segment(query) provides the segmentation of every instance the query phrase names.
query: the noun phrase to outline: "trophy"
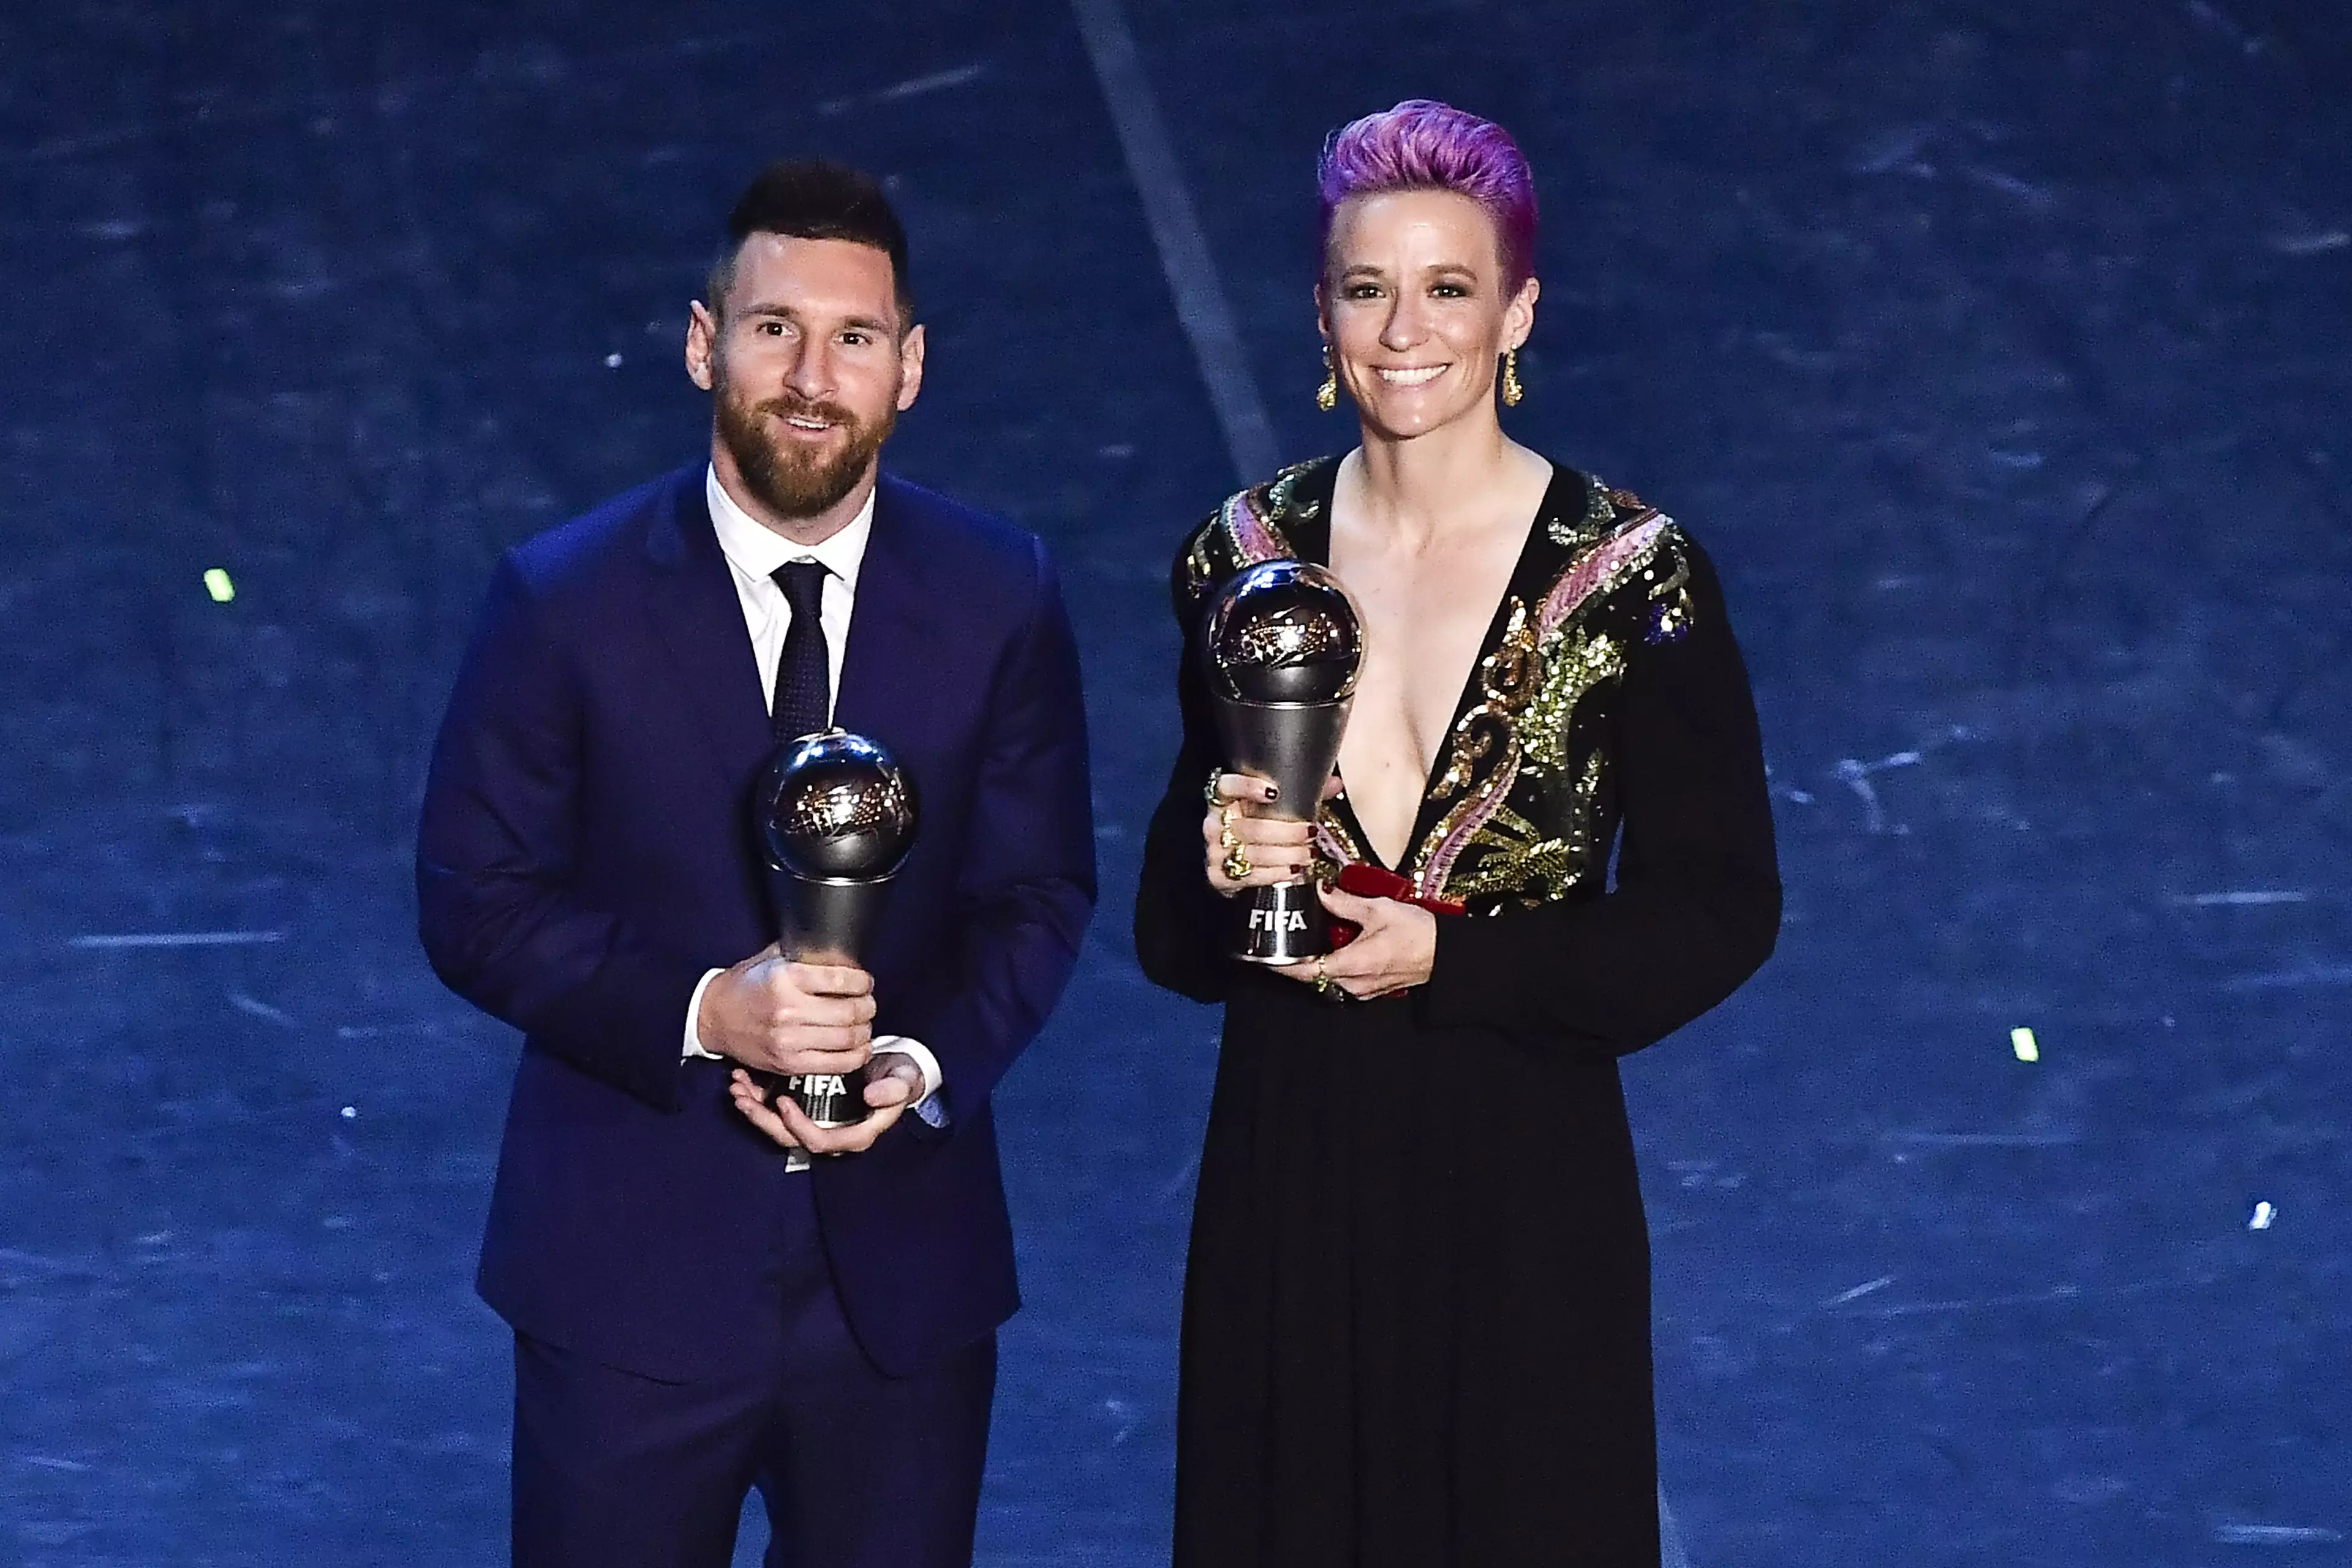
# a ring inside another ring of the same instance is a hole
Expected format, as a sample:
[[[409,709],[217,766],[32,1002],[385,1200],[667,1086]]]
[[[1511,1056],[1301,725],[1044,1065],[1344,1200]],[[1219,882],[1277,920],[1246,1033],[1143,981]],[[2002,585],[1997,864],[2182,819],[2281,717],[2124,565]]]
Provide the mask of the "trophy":
[[[1339,581],[1325,567],[1288,558],[1255,564],[1231,580],[1210,605],[1202,641],[1206,674],[1229,770],[1263,775],[1277,784],[1277,798],[1258,813],[1283,820],[1313,822],[1336,761],[1362,659],[1360,616]],[[1252,889],[1236,958],[1274,966],[1292,965],[1331,952],[1328,923],[1309,878]]]
[[[773,869],[782,874],[777,914],[779,951],[793,961],[862,966],[894,877],[908,857],[918,821],[911,784],[887,749],[872,740],[835,728],[781,745],[763,776],[755,802],[757,823]],[[866,1077],[863,1068],[848,1074],[764,1075],[770,1104],[788,1094],[819,1128],[853,1124],[871,1114],[863,1096]]]

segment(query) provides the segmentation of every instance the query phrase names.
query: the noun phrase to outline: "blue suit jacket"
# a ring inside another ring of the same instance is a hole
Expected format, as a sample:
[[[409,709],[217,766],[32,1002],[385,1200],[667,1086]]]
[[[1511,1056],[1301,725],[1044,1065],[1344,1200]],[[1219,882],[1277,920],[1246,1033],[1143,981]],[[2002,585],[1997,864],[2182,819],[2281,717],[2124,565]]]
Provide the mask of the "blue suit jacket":
[[[1096,893],[1086,741],[1075,646],[1050,563],[1036,539],[887,475],[881,481],[841,673],[835,719],[894,750],[918,788],[921,824],[869,960],[879,1004],[875,1030],[920,1038],[942,1064],[945,1128],[905,1118],[870,1151],[787,1175],[782,1152],[731,1109],[725,1064],[680,1058],[686,1010],[698,979],[772,941],[771,888],[751,831],[749,795],[772,747],[759,671],[695,465],[624,496],[506,554],[438,739],[424,802],[417,858],[421,937],[436,971],[458,994],[525,1032],[478,1282],[485,1300],[522,1331],[634,1372],[681,1379],[722,1373],[774,1343],[782,1184],[813,1180],[824,1241],[848,1321],[877,1366],[905,1375],[990,1331],[1019,1304],[990,1092],[1055,1003],[1075,961]]]

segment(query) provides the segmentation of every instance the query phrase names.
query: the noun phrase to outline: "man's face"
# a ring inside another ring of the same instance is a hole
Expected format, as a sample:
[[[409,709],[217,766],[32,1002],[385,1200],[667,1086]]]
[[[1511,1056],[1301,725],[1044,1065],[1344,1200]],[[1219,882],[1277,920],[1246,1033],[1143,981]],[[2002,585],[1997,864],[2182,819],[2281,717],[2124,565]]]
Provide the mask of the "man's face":
[[[923,330],[900,321],[890,258],[879,248],[844,240],[795,238],[762,233],[750,237],[739,250],[726,300],[694,307],[687,347],[688,370],[697,384],[715,394],[716,460],[733,468],[744,489],[781,520],[814,518],[842,502],[870,471],[898,413],[912,405],[919,390],[923,362]]]

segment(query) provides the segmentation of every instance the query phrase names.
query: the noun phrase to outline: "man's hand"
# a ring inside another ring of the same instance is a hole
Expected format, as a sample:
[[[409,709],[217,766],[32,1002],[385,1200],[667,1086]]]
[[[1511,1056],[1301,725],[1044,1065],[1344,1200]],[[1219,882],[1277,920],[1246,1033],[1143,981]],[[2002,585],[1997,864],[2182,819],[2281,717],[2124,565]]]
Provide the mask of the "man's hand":
[[[704,990],[696,1028],[703,1047],[752,1068],[781,1074],[846,1074],[865,1066],[871,1053],[871,1025],[876,1010],[871,975],[851,966],[801,963],[784,960],[773,945],[717,975]]]
[[[740,1111],[779,1145],[802,1148],[813,1154],[856,1153],[871,1147],[923,1093],[923,1070],[911,1056],[893,1050],[876,1055],[863,1097],[874,1112],[862,1122],[837,1128],[818,1128],[791,1099],[780,1096],[773,1108],[768,1104],[761,1086],[740,1068],[732,1075],[730,1090]]]

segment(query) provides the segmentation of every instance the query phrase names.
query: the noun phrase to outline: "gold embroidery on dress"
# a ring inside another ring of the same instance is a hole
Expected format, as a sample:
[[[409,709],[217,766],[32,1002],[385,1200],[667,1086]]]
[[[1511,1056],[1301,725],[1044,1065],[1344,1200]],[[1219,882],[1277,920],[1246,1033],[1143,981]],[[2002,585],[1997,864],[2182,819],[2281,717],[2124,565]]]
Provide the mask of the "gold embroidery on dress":
[[[1291,556],[1297,552],[1284,528],[1298,480],[1316,465],[1311,462],[1286,468],[1273,479],[1230,496],[1194,536],[1184,554],[1183,569],[1188,594],[1197,601],[1222,576],[1261,560]],[[1315,509],[1310,504],[1299,515],[1311,516]]]
[[[1471,871],[1449,878],[1445,896],[1462,901],[1491,893],[1511,893],[1529,889],[1539,883],[1563,887],[1571,878],[1574,847],[1568,839],[1544,837],[1535,824],[1507,806],[1497,810],[1475,840],[1486,852]]]
[[[1656,584],[1651,592],[1650,622],[1645,639],[1653,644],[1677,641],[1689,631],[1695,609],[1687,587],[1690,577],[1689,561],[1685,552],[1675,551],[1674,570],[1664,581]]]
[[[1293,512],[1301,519],[1312,519],[1320,508],[1314,502],[1297,506],[1296,499],[1298,484],[1317,465],[1314,460],[1285,467],[1262,488],[1265,503],[1264,521],[1276,536],[1287,540],[1283,524]]]
[[[1293,493],[1301,472],[1301,468],[1294,467],[1281,471],[1266,487],[1266,497],[1270,512],[1289,510]]]
[[[1660,528],[1646,542],[1622,560],[1613,563],[1584,589],[1575,609],[1550,628],[1547,635],[1555,637],[1569,621],[1601,604],[1638,573],[1652,570],[1661,552],[1673,536],[1671,527]],[[1562,575],[1564,579],[1588,568],[1586,564],[1617,542],[1628,540],[1643,523],[1619,530],[1593,550],[1587,552]]]
[[[1582,629],[1590,608],[1602,604],[1636,572],[1650,572],[1666,536],[1663,531],[1649,547],[1628,558],[1591,587],[1578,609],[1540,638],[1540,688],[1523,720],[1525,759],[1531,771],[1554,773],[1567,769],[1570,729],[1578,706],[1594,688],[1623,676],[1626,656],[1622,642],[1606,631]]]
[[[1596,865],[1598,795],[1606,758],[1597,750],[1589,755],[1574,787],[1564,832],[1546,837],[1538,826],[1507,805],[1497,809],[1473,837],[1469,850],[1476,853],[1475,863],[1465,873],[1447,878],[1444,896],[1462,901],[1491,894],[1534,894],[1529,903],[1559,900],[1581,884]]]
[[[1436,778],[1430,791],[1431,800],[1443,803],[1469,784],[1476,771],[1476,765],[1492,753],[1494,742],[1492,732],[1478,726],[1498,716],[1484,703],[1469,710],[1456,725],[1447,768]],[[1441,822],[1438,836],[1441,839],[1450,828],[1452,817]]]
[[[1492,736],[1474,732],[1477,721],[1509,718],[1524,703],[1532,677],[1539,673],[1537,638],[1524,602],[1515,595],[1510,600],[1504,631],[1493,651],[1483,657],[1478,666],[1483,700],[1466,711],[1455,724],[1446,768],[1430,790],[1432,800],[1444,801],[1468,784],[1477,764],[1492,751]],[[1436,837],[1442,840],[1445,835],[1443,823]]]
[[[1556,544],[1570,548],[1583,548],[1597,541],[1607,531],[1616,514],[1616,498],[1623,492],[1612,492],[1597,476],[1585,476],[1585,504],[1582,515],[1572,522],[1563,516],[1555,516],[1547,526],[1547,536]]]
[[[1196,599],[1205,593],[1217,574],[1217,563],[1211,548],[1211,541],[1217,531],[1205,527],[1197,531],[1185,555],[1185,568],[1188,594]]]
[[[1512,595],[1502,637],[1478,665],[1483,700],[1466,711],[1455,725],[1446,767],[1432,787],[1430,798],[1440,803],[1462,795],[1421,843],[1408,869],[1423,896],[1434,896],[1432,878],[1442,883],[1462,847],[1447,844],[1469,816],[1499,790],[1507,791],[1516,773],[1520,746],[1517,713],[1533,695],[1541,667],[1535,631],[1523,599]],[[1496,758],[1480,788],[1468,788],[1490,757]]]
[[[1432,797],[1439,800],[1459,789],[1464,792],[1417,847],[1408,872],[1422,897],[1438,896],[1457,858],[1476,838],[1475,834],[1459,844],[1452,842],[1466,820],[1498,795],[1507,794],[1517,771],[1520,740],[1507,712],[1484,702],[1465,713],[1458,726],[1450,765]],[[1476,786],[1465,788],[1476,774],[1477,764],[1500,752]]]
[[[1357,842],[1335,810],[1335,802],[1326,800],[1319,808],[1315,828],[1313,874],[1319,880],[1327,880],[1337,876],[1339,868],[1348,864],[1369,861],[1370,858],[1361,845]]]
[[[1432,786],[1432,801],[1448,807],[1406,868],[1422,895],[1458,898],[1509,891],[1514,875],[1557,898],[1583,878],[1591,851],[1602,752],[1591,752],[1579,768],[1571,753],[1572,728],[1579,706],[1597,687],[1622,679],[1628,653],[1622,610],[1597,627],[1612,596],[1639,575],[1653,577],[1671,531],[1653,528],[1645,539],[1635,533],[1657,514],[1640,515],[1580,554],[1555,578],[1554,595],[1574,582],[1573,608],[1544,630],[1516,595],[1510,601],[1504,633],[1479,666],[1483,699],[1456,723],[1444,770]],[[1573,773],[1565,829],[1555,844],[1509,807],[1523,768],[1531,778]],[[1634,545],[1620,561],[1605,552]]]
[[[1566,771],[1570,731],[1577,707],[1594,688],[1622,676],[1625,668],[1624,652],[1618,640],[1603,630],[1587,633],[1570,624],[1557,630],[1545,658],[1544,680],[1522,723],[1526,766],[1536,774]]]

